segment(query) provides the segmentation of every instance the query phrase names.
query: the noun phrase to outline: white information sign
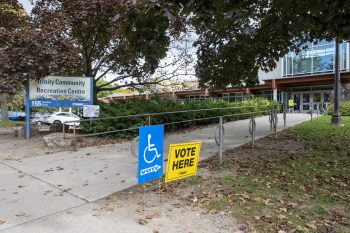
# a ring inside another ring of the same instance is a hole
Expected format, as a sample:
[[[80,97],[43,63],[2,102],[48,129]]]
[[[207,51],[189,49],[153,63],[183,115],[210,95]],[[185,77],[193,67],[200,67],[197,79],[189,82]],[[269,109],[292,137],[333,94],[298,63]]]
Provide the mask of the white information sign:
[[[100,111],[100,106],[98,105],[84,105],[83,108],[83,116],[86,117],[92,117],[94,118],[99,117]]]

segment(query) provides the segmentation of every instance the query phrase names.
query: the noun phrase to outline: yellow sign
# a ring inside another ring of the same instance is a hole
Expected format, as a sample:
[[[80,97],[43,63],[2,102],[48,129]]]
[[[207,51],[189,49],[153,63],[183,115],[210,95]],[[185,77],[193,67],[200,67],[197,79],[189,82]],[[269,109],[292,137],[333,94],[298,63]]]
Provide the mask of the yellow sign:
[[[186,177],[196,175],[197,171],[201,142],[188,142],[190,143],[175,144],[171,144],[169,150],[167,169],[165,180],[165,182],[168,182]]]

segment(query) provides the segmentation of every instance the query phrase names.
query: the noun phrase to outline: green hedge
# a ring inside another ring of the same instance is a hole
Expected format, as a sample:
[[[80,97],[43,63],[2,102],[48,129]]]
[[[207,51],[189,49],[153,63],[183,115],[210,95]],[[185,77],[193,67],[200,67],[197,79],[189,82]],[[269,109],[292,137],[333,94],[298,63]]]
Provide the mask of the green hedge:
[[[340,104],[340,111],[342,116],[350,116],[350,100],[345,100],[347,101],[341,101]],[[332,105],[331,103],[328,107],[328,115],[332,115],[334,107],[333,103]]]
[[[194,122],[189,120],[204,118],[216,117],[217,116],[235,114],[242,114],[259,111],[265,111],[271,108],[275,103],[262,98],[233,103],[220,100],[211,100],[196,102],[183,102],[157,98],[155,98],[148,101],[136,99],[128,102],[105,104],[100,104],[101,108],[101,112],[100,117],[103,118],[152,113],[160,113],[169,112],[184,111],[186,112],[171,114],[162,114],[150,117],[152,125],[183,121],[191,121],[175,124],[164,125],[167,132],[191,128],[191,127],[218,123],[218,118],[201,120]],[[94,121],[91,124],[86,122],[81,124],[81,128],[84,134],[112,131],[121,129],[134,128],[147,125],[149,120],[148,116],[137,116],[139,117],[134,117],[118,119],[110,119]],[[138,132],[135,130],[124,132],[111,134],[107,134],[104,136],[125,137],[135,136]],[[224,121],[231,121],[250,117],[250,113],[245,115],[233,116],[225,117]],[[230,107],[240,107],[235,109],[215,110],[195,112],[187,112],[187,110],[222,108],[227,108]],[[247,106],[253,106],[253,108],[247,108]]]

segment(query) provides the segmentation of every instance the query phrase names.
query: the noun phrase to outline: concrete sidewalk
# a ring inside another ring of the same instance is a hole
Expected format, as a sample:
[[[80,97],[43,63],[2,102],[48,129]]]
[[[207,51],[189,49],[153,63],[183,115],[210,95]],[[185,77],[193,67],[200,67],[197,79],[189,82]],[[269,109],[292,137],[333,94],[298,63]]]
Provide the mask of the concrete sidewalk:
[[[137,159],[130,154],[130,142],[117,144],[87,148],[74,152],[63,152],[15,161],[4,161],[0,165],[0,219],[5,221],[0,227],[1,232],[61,232],[59,227],[63,212],[68,209],[81,209],[81,213],[85,213],[88,206],[97,204],[92,203],[113,193],[127,188],[137,184]],[[183,133],[173,134],[166,137],[164,155],[167,155],[168,144],[192,141],[202,141],[201,159],[207,158],[218,152],[218,147],[215,142],[214,137],[216,126],[212,126]],[[249,120],[242,120],[225,124],[225,134],[224,149],[233,148],[251,141],[248,129]],[[270,126],[268,117],[261,117],[256,119],[257,129],[255,139],[270,135]],[[287,114],[287,128],[310,119],[310,114]],[[278,130],[284,129],[282,116],[280,113]],[[70,222],[72,229],[63,232],[83,232],[75,228],[76,226]],[[86,220],[86,224],[101,225],[93,220]],[[99,232],[115,232],[112,227],[107,227],[112,230]],[[120,221],[126,224],[129,220]],[[137,232],[143,232],[138,229],[133,229]],[[50,230],[46,229],[50,223]],[[30,231],[25,231],[25,229],[33,229]]]

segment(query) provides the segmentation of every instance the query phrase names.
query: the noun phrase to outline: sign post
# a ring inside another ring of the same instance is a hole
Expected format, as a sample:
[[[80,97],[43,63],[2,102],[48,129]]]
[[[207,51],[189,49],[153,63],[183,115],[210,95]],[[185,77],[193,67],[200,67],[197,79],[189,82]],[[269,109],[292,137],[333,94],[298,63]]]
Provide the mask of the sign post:
[[[144,126],[139,128],[139,145],[138,168],[138,183],[139,185],[152,180],[159,178],[163,176],[163,155],[164,133],[164,125],[155,125],[153,126]]]
[[[188,142],[190,143],[175,144],[171,144],[169,150],[168,162],[165,180],[165,182],[170,182],[179,179],[187,177],[196,175],[200,153],[201,142]]]
[[[26,130],[25,128],[26,135],[26,139],[29,139],[30,137],[30,112],[29,101],[30,103],[29,98],[29,79],[27,80],[26,91],[26,103],[25,107],[26,117],[25,116],[26,124]]]

